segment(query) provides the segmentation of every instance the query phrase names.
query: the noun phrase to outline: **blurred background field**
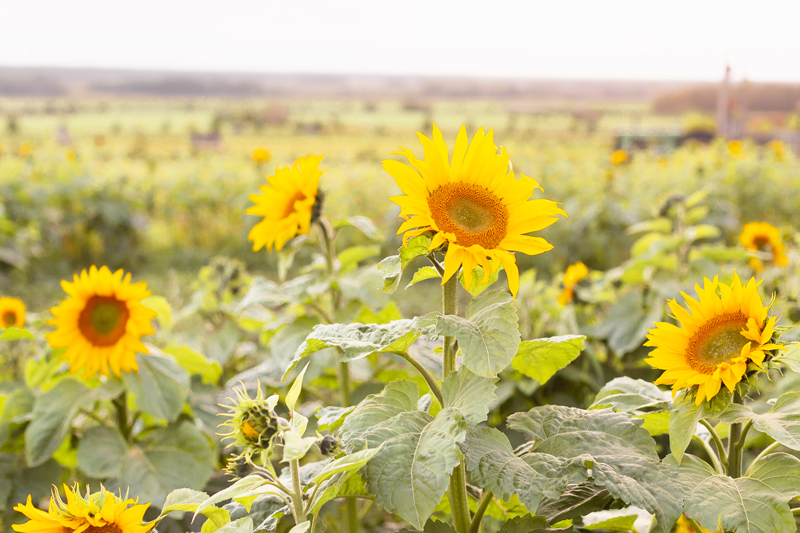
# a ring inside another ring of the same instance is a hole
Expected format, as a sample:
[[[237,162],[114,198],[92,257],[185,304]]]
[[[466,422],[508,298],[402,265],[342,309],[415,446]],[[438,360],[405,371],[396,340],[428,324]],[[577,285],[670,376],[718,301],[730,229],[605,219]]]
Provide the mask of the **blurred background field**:
[[[275,77],[254,81],[220,74],[210,77],[125,73],[116,85],[103,84],[101,71],[3,69],[0,114],[0,291],[24,298],[34,310],[50,304],[60,292],[59,280],[92,263],[124,268],[149,281],[156,292],[180,291],[215,255],[239,258],[253,271],[275,277],[277,257],[251,251],[246,237],[256,218],[245,214],[249,199],[275,167],[312,153],[324,153],[325,213],[334,220],[359,214],[373,219],[385,236],[381,251],[386,256],[399,246],[397,210],[386,199],[399,191],[380,165],[400,144],[421,155],[414,131],[429,134],[433,122],[451,139],[463,123],[471,135],[480,127],[494,129],[496,142],[509,150],[515,170],[537,179],[544,189],[543,197],[562,202],[570,218],[542,232],[557,248],[544,256],[519,258],[523,269],[533,267],[546,279],[580,259],[592,269],[607,270],[627,260],[632,240],[625,228],[656,215],[669,196],[705,189],[711,194],[709,220],[722,229],[724,242],[735,245],[744,222],[766,220],[786,230],[799,226],[800,174],[791,141],[798,127],[796,86],[743,84],[733,87],[737,117],[748,138],[731,146],[726,138],[690,137],[714,130],[718,86],[637,82],[503,83],[484,80],[320,77]],[[627,160],[612,161],[612,154],[624,144]],[[254,161],[257,148],[268,150],[268,161]]]

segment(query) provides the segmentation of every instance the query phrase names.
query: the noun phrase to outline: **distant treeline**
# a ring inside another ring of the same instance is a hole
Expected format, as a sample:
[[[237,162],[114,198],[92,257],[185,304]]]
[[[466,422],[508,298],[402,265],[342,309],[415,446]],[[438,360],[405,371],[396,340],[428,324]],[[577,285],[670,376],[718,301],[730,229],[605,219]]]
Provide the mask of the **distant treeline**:
[[[750,110],[758,112],[785,112],[800,111],[800,85],[739,83],[731,88],[731,98],[737,107],[745,107]],[[713,84],[674,90],[663,94],[655,98],[653,106],[655,112],[669,114],[684,113],[690,111],[698,111],[711,113],[716,112],[719,84]]]

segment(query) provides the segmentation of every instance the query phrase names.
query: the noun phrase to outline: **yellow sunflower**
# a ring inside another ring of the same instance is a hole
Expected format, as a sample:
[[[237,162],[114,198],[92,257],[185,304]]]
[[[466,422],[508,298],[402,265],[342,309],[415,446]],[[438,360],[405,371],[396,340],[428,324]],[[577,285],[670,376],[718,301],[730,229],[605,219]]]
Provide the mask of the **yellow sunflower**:
[[[573,301],[574,289],[578,282],[588,276],[588,269],[582,262],[578,262],[567,267],[563,280],[564,288],[558,299],[558,303],[561,305],[565,305],[572,301]]]
[[[277,168],[274,175],[267,178],[268,184],[260,187],[261,193],[251,195],[250,200],[257,204],[246,210],[248,214],[265,217],[262,221],[255,225],[248,235],[248,239],[254,242],[253,250],[257,251],[266,245],[267,251],[280,251],[286,242],[298,235],[309,233],[311,223],[319,216],[321,200],[318,189],[319,179],[325,171],[319,169],[319,164],[324,155],[296,159],[292,167],[283,167]]]
[[[622,164],[628,161],[630,157],[629,152],[625,150],[617,150],[610,155],[610,161],[612,165],[617,166]]]
[[[76,273],[73,282],[62,281],[62,287],[70,297],[51,310],[55,318],[47,322],[58,329],[45,336],[52,347],[66,349],[63,357],[69,364],[73,373],[83,369],[85,376],[90,377],[97,374],[108,375],[110,369],[116,375],[138,369],[135,352],[149,353],[140,337],[155,333],[150,322],[158,314],[142,304],[142,300],[150,295],[145,282],[130,283],[131,275],[119,270],[113,273],[105,266],[98,269],[93,265],[88,272],[84,270],[79,277]]]
[[[681,307],[674,299],[668,304],[680,326],[665,322],[655,323],[655,329],[650,330],[645,345],[654,347],[647,362],[652,366],[665,371],[655,383],[672,385],[673,391],[697,385],[696,404],[700,404],[706,399],[711,400],[719,391],[723,383],[732,392],[745,374],[749,361],[761,367],[768,350],[779,350],[784,348],[770,342],[775,331],[776,317],[767,318],[769,307],[764,306],[754,277],[745,286],[735,273],[731,285],[706,279],[703,288],[696,284],[697,300],[681,292],[689,308]]]
[[[11,327],[23,328],[25,324],[26,314],[26,307],[22,301],[18,299],[9,297],[0,297],[0,329]]]
[[[259,146],[252,151],[251,158],[256,164],[268,163],[271,161],[272,155],[270,151],[263,146]]]
[[[538,185],[533,179],[522,175],[517,180],[510,165],[508,152],[502,147],[499,154],[494,142],[492,129],[487,133],[481,128],[469,143],[464,126],[458,133],[451,162],[448,158],[448,149],[439,129],[434,125],[432,140],[418,133],[425,152],[425,160],[419,160],[407,149],[395,152],[406,156],[411,165],[392,160],[383,161],[383,166],[406,195],[390,198],[401,207],[400,216],[407,220],[399,227],[398,234],[405,232],[404,241],[426,232],[433,232],[431,250],[447,245],[444,269],[443,284],[462,267],[466,283],[471,286],[473,271],[477,265],[482,265],[484,276],[482,282],[486,282],[499,263],[504,267],[512,294],[516,296],[519,285],[519,274],[514,251],[536,256],[553,248],[545,239],[524,235],[546,228],[558,220],[557,215],[566,215],[556,202],[542,199],[529,200]]]
[[[153,524],[143,525],[143,517],[150,504],[140,505],[133,499],[124,500],[105,490],[82,497],[76,487],[74,491],[64,485],[67,502],[63,502],[55,489],[47,513],[34,507],[29,496],[25,505],[19,504],[13,509],[27,516],[29,521],[20,525],[11,525],[15,531],[23,533],[146,533],[152,529]]]
[[[789,264],[789,260],[785,253],[785,246],[782,240],[780,231],[777,227],[765,222],[751,222],[744,225],[743,230],[740,236],[740,242],[746,249],[754,251],[770,251],[772,254],[772,263],[778,266],[785,266]],[[749,260],[749,263],[756,273],[763,271],[764,267],[763,262],[758,258],[754,257]]]

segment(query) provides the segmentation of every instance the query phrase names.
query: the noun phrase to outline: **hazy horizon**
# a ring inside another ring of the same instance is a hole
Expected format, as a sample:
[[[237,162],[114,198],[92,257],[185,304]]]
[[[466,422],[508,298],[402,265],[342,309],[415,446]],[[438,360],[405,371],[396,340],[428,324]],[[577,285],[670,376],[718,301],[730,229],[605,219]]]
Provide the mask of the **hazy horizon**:
[[[300,4],[259,0],[233,0],[223,5],[206,1],[189,3],[142,0],[133,10],[124,5],[93,0],[64,3],[53,0],[12,1],[5,8],[6,22],[0,33],[0,65],[13,67],[84,68],[214,73],[380,75],[493,79],[716,82],[730,63],[734,78],[763,82],[800,82],[800,63],[789,58],[792,51],[800,50],[800,32],[796,32],[800,3],[774,0],[740,6],[717,0],[703,3],[681,0],[666,5],[624,0],[603,2],[575,1],[552,4],[518,1],[485,3],[408,1],[400,5],[357,0],[334,3],[312,0]]]

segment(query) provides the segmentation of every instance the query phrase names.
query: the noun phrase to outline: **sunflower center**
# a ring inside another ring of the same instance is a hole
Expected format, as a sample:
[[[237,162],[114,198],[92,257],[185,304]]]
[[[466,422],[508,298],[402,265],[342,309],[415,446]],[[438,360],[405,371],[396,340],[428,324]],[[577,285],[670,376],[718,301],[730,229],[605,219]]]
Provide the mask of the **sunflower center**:
[[[756,248],[760,250],[764,248],[771,243],[770,239],[768,237],[761,235],[763,236],[758,236],[753,239],[753,243]]]
[[[87,340],[96,346],[112,346],[124,335],[128,319],[130,314],[125,303],[113,297],[93,296],[87,303],[79,318],[79,329]]]
[[[433,218],[440,231],[456,234],[458,244],[466,247],[477,244],[487,249],[496,248],[506,235],[509,215],[507,208],[499,198],[481,186],[463,183],[448,183],[433,191],[428,199],[428,204]]]
[[[247,437],[251,439],[254,439],[258,437],[259,433],[254,427],[250,421],[246,421],[242,424],[241,429],[242,433]]]
[[[719,364],[727,362],[740,355],[742,347],[750,341],[741,334],[747,323],[747,318],[744,314],[737,312],[722,315],[712,318],[695,333],[689,341],[688,348],[688,361],[691,367],[702,374],[711,374]]]
[[[108,524],[103,526],[89,526],[88,529],[84,530],[84,533],[123,533],[122,529],[118,525],[114,524]]]
[[[7,311],[3,316],[3,322],[6,326],[10,326],[16,323],[17,320],[16,315],[17,314],[12,311]]]
[[[295,212],[295,202],[302,201],[306,199],[306,195],[301,192],[297,192],[294,196],[290,198],[286,205],[282,218],[286,218]]]

